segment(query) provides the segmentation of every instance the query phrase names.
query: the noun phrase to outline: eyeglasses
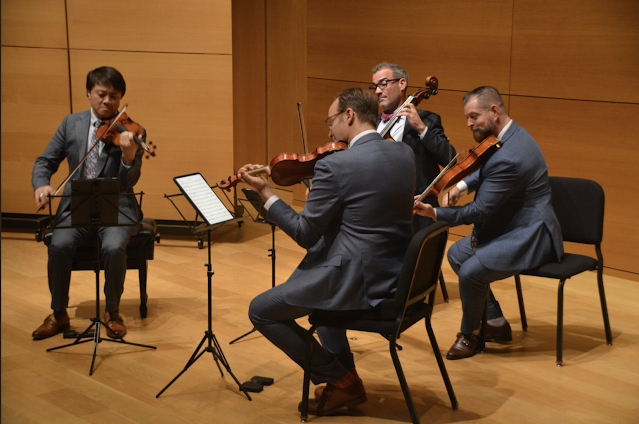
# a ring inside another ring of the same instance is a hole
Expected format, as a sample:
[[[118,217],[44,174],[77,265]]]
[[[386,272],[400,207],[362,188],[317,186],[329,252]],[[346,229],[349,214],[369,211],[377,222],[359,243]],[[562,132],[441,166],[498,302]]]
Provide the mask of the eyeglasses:
[[[378,87],[382,90],[385,90],[390,82],[396,82],[400,80],[399,78],[397,79],[384,79],[380,81],[380,82],[376,84],[372,84],[369,88],[370,90],[375,91]]]
[[[327,125],[330,130],[336,117],[345,112],[338,112],[338,113],[333,115],[329,117],[324,120],[325,124]]]

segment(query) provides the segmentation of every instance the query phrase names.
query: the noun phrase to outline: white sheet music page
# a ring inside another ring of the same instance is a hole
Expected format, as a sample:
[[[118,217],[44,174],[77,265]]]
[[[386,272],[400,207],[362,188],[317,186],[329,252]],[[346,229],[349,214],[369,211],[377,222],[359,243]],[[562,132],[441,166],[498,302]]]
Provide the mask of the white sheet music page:
[[[196,209],[200,216],[205,220],[208,225],[213,225],[234,219],[232,215],[224,205],[217,195],[213,191],[200,173],[173,178],[175,182],[187,198]]]

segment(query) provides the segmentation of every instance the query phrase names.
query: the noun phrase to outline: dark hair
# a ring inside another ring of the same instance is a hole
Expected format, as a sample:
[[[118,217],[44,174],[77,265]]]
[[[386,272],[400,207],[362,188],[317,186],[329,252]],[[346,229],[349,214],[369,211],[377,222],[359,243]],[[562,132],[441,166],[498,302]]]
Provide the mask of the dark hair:
[[[493,87],[489,86],[483,86],[475,89],[468,93],[463,99],[463,104],[466,105],[470,99],[476,96],[477,100],[478,107],[482,109],[487,110],[494,104],[499,108],[502,113],[505,113],[505,108],[502,99],[498,90]]]
[[[373,126],[377,126],[378,110],[378,106],[376,97],[371,91],[363,88],[353,88],[342,91],[334,99],[339,99],[338,108],[338,112],[341,113],[350,107],[355,112],[361,122],[371,123]]]
[[[126,84],[123,77],[120,72],[115,69],[115,68],[103,66],[104,67],[97,68],[91,71],[87,74],[86,88],[89,92],[93,89],[95,85],[99,84],[104,86],[113,88],[113,90],[119,92],[123,97],[126,91]]]

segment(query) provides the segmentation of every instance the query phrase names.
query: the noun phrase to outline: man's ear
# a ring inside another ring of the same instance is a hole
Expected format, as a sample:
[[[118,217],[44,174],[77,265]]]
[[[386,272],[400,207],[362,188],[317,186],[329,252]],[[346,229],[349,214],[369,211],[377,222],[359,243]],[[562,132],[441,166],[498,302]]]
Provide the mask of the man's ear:
[[[401,92],[404,93],[407,87],[407,81],[405,78],[401,78],[398,82],[399,86]]]
[[[490,108],[490,111],[489,111],[491,119],[495,122],[499,119],[500,115],[500,111],[498,106],[493,104]]]

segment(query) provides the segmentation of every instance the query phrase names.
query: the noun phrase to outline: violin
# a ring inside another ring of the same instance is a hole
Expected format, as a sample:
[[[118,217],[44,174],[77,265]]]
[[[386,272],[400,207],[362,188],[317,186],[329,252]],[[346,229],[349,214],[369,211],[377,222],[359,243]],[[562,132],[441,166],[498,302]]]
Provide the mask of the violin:
[[[459,182],[477,170],[482,165],[501,147],[500,140],[491,135],[478,145],[472,148],[458,154],[440,173],[419,197],[415,202],[415,204],[422,201],[426,197],[431,194],[441,197],[453,188]],[[469,155],[455,164],[458,157],[465,154]]]
[[[397,121],[401,118],[398,114],[406,106],[411,103],[416,107],[423,99],[427,99],[432,95],[436,95],[438,92],[438,79],[433,76],[429,76],[425,82],[426,87],[417,91],[413,95],[408,97],[404,103],[395,111],[389,120],[379,133],[384,138],[391,141],[395,140],[390,136],[390,131]]]
[[[290,186],[301,182],[314,176],[314,169],[316,162],[334,152],[347,149],[348,147],[345,143],[337,141],[333,141],[317,148],[315,151],[308,154],[299,155],[295,153],[283,153],[272,159],[269,166],[254,169],[247,172],[251,175],[266,172],[270,173],[271,178],[275,184],[282,186]],[[216,185],[220,188],[228,191],[241,181],[241,176],[237,174],[229,177],[227,180],[220,180]]]
[[[56,196],[65,185],[86,160],[91,152],[99,146],[99,140],[108,143],[112,143],[118,147],[120,144],[120,134],[126,131],[131,131],[134,135],[134,140],[141,150],[147,153],[146,157],[155,156],[155,147],[150,147],[151,141],[148,146],[144,141],[141,140],[135,135],[139,130],[141,126],[130,119],[125,112],[128,104],[125,104],[120,113],[114,118],[110,120],[101,122],[101,126],[96,131],[96,136],[98,140],[79,163],[63,181],[54,192],[51,196]],[[44,204],[36,211],[38,212],[44,209]]]
[[[112,143],[118,147],[120,144],[120,134],[126,131],[132,132],[134,135],[134,140],[140,149],[147,154],[145,156],[147,159],[151,156],[156,157],[155,148],[152,142],[146,143],[136,136],[137,132],[140,130],[141,126],[129,118],[125,112],[128,104],[123,107],[121,112],[114,118],[108,121],[102,121],[101,125],[96,132],[96,137],[105,143]]]

